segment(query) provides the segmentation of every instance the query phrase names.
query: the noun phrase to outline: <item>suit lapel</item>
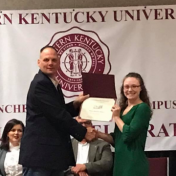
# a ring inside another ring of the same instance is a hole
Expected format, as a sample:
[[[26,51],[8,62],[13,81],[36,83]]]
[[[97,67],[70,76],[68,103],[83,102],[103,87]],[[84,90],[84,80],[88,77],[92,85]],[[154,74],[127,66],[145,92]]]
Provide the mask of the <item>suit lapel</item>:
[[[77,157],[78,147],[78,141],[74,139],[73,138],[72,146],[73,144],[73,149],[75,160],[76,161],[77,161]]]
[[[65,102],[62,91],[60,84],[59,86],[58,84],[57,89],[57,95],[58,93],[60,100],[61,98],[62,104],[65,104]]]
[[[97,150],[97,145],[96,141],[90,143],[89,152],[89,156],[88,154],[89,158],[89,162],[93,162],[95,158]]]
[[[4,175],[5,176],[6,174],[5,175],[4,162],[7,151],[3,150],[1,150],[0,153],[0,168],[2,175]]]
[[[39,70],[38,74],[43,77],[44,77],[45,80],[49,80],[47,81],[49,85],[50,84],[52,88],[56,93],[57,91],[57,90],[55,86],[49,77],[40,70]]]
[[[64,106],[65,102],[63,95],[62,90],[59,84],[57,89],[49,77],[40,70],[39,70],[38,74],[41,76],[43,76],[46,81],[47,79],[48,84],[50,84],[51,90],[52,91],[54,91],[56,95],[58,98],[58,99],[61,103],[62,104],[63,104]]]

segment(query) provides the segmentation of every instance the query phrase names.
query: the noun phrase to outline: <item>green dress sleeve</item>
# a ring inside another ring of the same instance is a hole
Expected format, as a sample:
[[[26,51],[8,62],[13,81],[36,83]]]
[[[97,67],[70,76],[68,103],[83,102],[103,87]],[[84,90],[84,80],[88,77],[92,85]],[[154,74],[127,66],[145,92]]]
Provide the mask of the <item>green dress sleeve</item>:
[[[122,131],[122,136],[123,140],[125,143],[129,143],[137,138],[141,133],[144,129],[148,129],[150,119],[151,111],[148,105],[144,103],[142,103],[135,108],[137,108],[134,114],[133,118],[130,123],[131,124],[124,124]]]

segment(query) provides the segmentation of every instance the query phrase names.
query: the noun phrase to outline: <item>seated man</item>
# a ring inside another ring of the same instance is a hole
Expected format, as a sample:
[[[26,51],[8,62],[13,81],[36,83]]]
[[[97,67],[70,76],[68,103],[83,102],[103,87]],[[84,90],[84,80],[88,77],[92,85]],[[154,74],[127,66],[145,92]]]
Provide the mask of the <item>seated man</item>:
[[[71,168],[72,172],[73,172],[80,176],[108,176],[108,173],[110,173],[112,168],[113,162],[112,151],[111,153],[110,145],[106,142],[98,139],[89,143],[84,139],[80,142],[79,143],[76,139],[72,139],[72,144],[75,158],[76,162],[76,166]],[[86,127],[92,127],[92,122],[89,120],[84,120],[77,118],[77,121],[81,124]]]

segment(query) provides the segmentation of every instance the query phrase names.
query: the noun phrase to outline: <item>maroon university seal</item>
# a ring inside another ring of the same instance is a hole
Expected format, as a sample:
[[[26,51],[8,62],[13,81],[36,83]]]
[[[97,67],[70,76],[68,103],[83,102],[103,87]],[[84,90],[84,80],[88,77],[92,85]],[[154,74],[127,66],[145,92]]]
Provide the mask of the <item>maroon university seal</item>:
[[[102,42],[99,36],[93,31],[88,31],[77,27],[74,27],[69,30],[55,33],[51,39],[48,45],[52,46],[56,49],[57,53],[60,58],[60,68],[57,73],[57,78],[62,88],[65,97],[70,98],[74,96],[79,95],[82,91],[82,77],[81,73],[84,72],[89,73],[93,73],[108,74],[111,69],[109,58],[109,49],[106,44]]]

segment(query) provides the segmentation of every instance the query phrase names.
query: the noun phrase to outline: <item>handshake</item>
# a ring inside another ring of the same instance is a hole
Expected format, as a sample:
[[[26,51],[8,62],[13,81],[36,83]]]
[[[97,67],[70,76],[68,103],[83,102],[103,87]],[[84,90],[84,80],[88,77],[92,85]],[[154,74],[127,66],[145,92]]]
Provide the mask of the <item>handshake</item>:
[[[90,142],[96,139],[97,139],[97,131],[92,127],[87,127],[87,132],[85,136],[85,140],[88,142]]]
[[[81,119],[80,117],[76,117],[77,122],[81,124],[83,124],[81,125],[87,128],[87,132],[85,136],[85,140],[88,142],[90,142],[98,138],[98,131],[94,129],[91,121],[89,120]]]

